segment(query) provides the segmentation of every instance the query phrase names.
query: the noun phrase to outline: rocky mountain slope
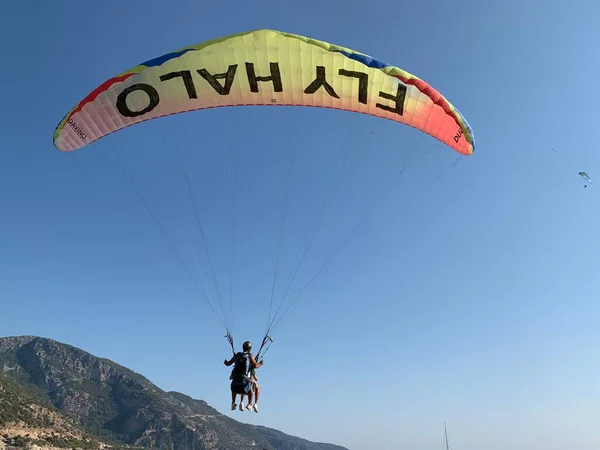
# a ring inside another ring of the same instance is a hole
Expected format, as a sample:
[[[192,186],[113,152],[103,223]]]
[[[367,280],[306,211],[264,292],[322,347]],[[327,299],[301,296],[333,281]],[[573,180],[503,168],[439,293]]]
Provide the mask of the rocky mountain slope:
[[[86,450],[98,450],[106,447],[106,444],[100,441],[60,413],[49,401],[39,397],[37,393],[22,386],[10,379],[7,375],[0,373],[0,450],[36,446],[41,449],[78,448]]]
[[[288,435],[276,430],[240,423],[220,413],[206,403],[176,392],[165,392],[140,375],[109,360],[96,357],[80,349],[49,339],[30,336],[0,338],[0,367],[7,390],[0,392],[0,403],[20,404],[21,424],[33,424],[33,417],[56,417],[55,423],[62,423],[60,432],[56,429],[55,434],[73,439],[71,448],[98,448],[106,445],[143,447],[164,450],[242,450],[246,449],[293,450],[348,450],[340,446],[312,442]],[[54,426],[44,422],[38,429],[50,430]],[[0,424],[0,435],[9,427],[6,419],[4,425]],[[35,410],[43,411],[42,416],[35,416]],[[19,426],[13,421],[11,427]],[[43,431],[35,432],[37,437]]]

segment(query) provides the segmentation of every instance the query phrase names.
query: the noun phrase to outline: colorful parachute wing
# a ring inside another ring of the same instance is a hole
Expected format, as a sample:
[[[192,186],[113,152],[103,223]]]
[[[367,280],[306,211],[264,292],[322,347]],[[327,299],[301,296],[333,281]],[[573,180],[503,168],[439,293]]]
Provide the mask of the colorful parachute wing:
[[[276,105],[324,107],[363,113],[396,121],[416,128],[434,137],[461,154],[470,155],[474,149],[473,133],[466,120],[442,95],[422,80],[402,70],[352,50],[298,35],[271,30],[257,30],[228,36],[181,49],[143,63],[106,81],[75,106],[58,125],[54,134],[54,145],[61,151],[75,150],[118,130],[140,122],[172,114],[215,107],[247,105]]]

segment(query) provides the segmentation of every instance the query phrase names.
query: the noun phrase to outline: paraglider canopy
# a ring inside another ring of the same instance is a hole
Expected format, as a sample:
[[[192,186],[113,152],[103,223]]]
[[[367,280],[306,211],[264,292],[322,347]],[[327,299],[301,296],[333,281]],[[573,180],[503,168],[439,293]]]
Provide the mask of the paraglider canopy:
[[[474,149],[473,133],[466,120],[441,94],[421,79],[403,70],[353,50],[303,36],[266,29],[262,29],[216,39],[180,49],[140,64],[104,82],[75,106],[60,122],[54,134],[54,144],[61,151],[75,150],[120,129],[146,120],[177,113],[214,107],[252,105],[276,105],[325,107],[363,113],[396,121],[416,128],[434,137],[461,154],[470,155]]]
[[[433,137],[461,155],[471,155],[474,150],[474,135],[467,121],[447,99],[426,82],[404,70],[354,50],[303,36],[273,30],[261,29],[223,37],[179,49],[142,63],[105,81],[79,102],[58,124],[53,137],[54,146],[64,152],[77,150],[119,130],[152,119],[190,111],[232,106],[302,106],[338,109],[386,119],[413,127]],[[286,317],[286,310],[278,308],[269,309],[269,324],[257,354],[259,358],[264,345],[273,342],[270,333],[274,324]],[[315,235],[316,230],[311,236],[283,296],[284,300]],[[136,187],[136,192],[161,230],[157,220]],[[228,339],[234,351],[233,339],[224,320]],[[193,201],[191,185],[186,173],[186,183]],[[194,278],[189,267],[178,252],[180,260]],[[201,237],[200,214],[195,210]],[[329,268],[331,258],[321,267]],[[339,248],[343,249],[346,241]]]
[[[587,173],[582,171],[578,173],[586,182],[591,184],[591,180],[588,174]],[[584,185],[584,188],[588,186],[586,185],[588,184]]]

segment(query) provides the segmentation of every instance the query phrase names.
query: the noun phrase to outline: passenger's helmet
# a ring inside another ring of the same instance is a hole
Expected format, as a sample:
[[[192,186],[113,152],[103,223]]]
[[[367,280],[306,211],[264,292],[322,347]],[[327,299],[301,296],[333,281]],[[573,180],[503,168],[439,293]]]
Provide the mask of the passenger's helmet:
[[[242,347],[244,351],[248,351],[251,350],[252,346],[252,343],[249,341],[245,341],[242,346]]]

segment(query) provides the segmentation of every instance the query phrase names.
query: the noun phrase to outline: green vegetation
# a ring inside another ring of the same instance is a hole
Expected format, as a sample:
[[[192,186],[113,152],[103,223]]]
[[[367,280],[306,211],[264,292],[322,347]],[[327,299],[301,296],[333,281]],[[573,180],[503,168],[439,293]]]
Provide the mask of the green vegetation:
[[[0,373],[0,427],[15,422],[21,422],[31,428],[46,429],[55,429],[47,434],[43,434],[35,440],[28,434],[9,437],[6,433],[2,436],[4,443],[11,447],[20,448],[28,448],[33,444],[41,446],[50,446],[67,449],[96,450],[100,449],[100,444],[96,439],[88,438],[79,439],[71,436],[60,435],[55,432],[68,434],[69,430],[84,434],[76,425],[62,425],[54,421],[51,416],[52,413],[60,414],[47,399],[42,398],[33,390],[19,385],[4,374]]]
[[[53,434],[41,437],[37,439],[33,439],[28,435],[23,436],[19,435],[11,438],[6,435],[4,437],[4,442],[9,446],[19,448],[27,448],[32,445],[45,446],[52,446],[57,448],[66,449],[99,450],[101,444],[97,441],[92,439],[79,439],[71,437],[58,436]]]
[[[71,437],[58,436],[49,436],[45,437],[32,441],[32,443],[40,446],[45,445],[51,445],[58,448],[65,448],[74,449],[72,448],[87,450],[95,450],[100,448],[100,445],[98,441],[91,439],[78,439]]]
[[[53,406],[46,400],[42,399],[32,391],[19,385],[10,379],[7,375],[0,373],[0,426],[4,425],[11,422],[20,421],[32,426],[39,427],[50,427],[53,423],[51,418],[46,415],[39,415],[29,406],[33,404],[39,405],[50,410],[54,410]]]

